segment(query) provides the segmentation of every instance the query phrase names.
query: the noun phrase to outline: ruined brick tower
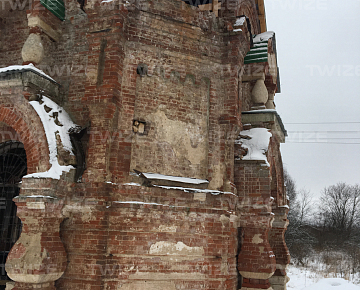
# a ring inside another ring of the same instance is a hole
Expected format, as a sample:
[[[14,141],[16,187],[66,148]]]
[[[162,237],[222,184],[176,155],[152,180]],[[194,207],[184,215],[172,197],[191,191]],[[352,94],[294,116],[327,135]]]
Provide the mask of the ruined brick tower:
[[[0,13],[0,237],[1,289],[123,290],[238,289],[286,289],[289,254],[284,241],[288,207],[284,188],[280,144],[285,141],[286,132],[274,105],[274,96],[280,89],[276,53],[275,33],[266,31],[264,3],[260,0],[216,0],[208,1],[156,0],[59,0],[12,1],[3,1]]]

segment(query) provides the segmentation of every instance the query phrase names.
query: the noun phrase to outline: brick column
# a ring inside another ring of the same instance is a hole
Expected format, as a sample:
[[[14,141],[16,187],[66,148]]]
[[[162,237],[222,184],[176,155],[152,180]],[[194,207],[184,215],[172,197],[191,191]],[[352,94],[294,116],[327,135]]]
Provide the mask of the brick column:
[[[262,161],[242,161],[236,162],[235,181],[238,191],[241,207],[241,220],[240,224],[242,234],[241,241],[239,241],[240,252],[238,256],[238,270],[243,278],[242,290],[268,289],[267,290],[273,289],[270,284],[269,279],[274,273],[276,269],[276,262],[274,254],[268,240],[268,235],[274,215],[271,211],[272,200],[271,197],[271,181],[269,168]]]
[[[65,250],[59,236],[59,227],[63,218],[61,212],[63,205],[62,201],[56,198],[40,196],[29,197],[23,196],[19,196],[13,199],[17,206],[17,214],[20,218],[22,222],[22,232],[20,237],[9,253],[6,264],[6,270],[9,277],[16,282],[14,290],[23,289],[39,289],[55,290],[54,282],[61,277],[66,268],[67,258]]]
[[[249,225],[243,229],[243,238],[241,246],[241,251],[238,257],[238,269],[243,278],[243,282],[242,289],[250,290],[257,289],[272,289],[270,284],[269,279],[275,272],[275,256],[271,248],[267,238],[270,226],[271,217],[269,212],[269,215],[254,217],[259,222],[263,225]]]
[[[274,275],[270,278],[270,282],[274,290],[286,290],[286,284],[289,280],[286,274],[286,270],[287,266],[290,262],[290,255],[288,249],[286,245],[284,236],[288,223],[287,217],[288,207],[278,207],[272,211],[275,213],[275,218],[270,231],[270,244],[274,252],[276,259],[276,270]]]

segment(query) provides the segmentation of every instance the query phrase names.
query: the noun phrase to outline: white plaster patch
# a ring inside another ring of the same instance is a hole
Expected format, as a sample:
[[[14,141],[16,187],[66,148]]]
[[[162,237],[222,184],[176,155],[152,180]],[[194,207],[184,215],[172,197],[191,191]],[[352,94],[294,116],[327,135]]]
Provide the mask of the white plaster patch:
[[[45,203],[43,202],[27,202],[26,204],[28,209],[45,209]]]
[[[155,127],[157,128],[157,137],[159,142],[168,142],[172,147],[177,157],[180,158],[185,157],[192,164],[200,164],[208,157],[205,153],[207,144],[203,134],[206,130],[207,126],[206,120],[196,120],[197,124],[194,124],[171,120],[166,115],[164,111],[158,110],[151,116],[155,123]]]
[[[181,242],[174,243],[165,241],[161,241],[159,242],[155,242],[157,243],[151,245],[149,252],[149,254],[157,255],[176,256],[176,255],[183,256],[202,256],[204,253],[204,248],[202,247],[190,247]]]
[[[239,217],[236,215],[231,214],[230,217],[230,222],[234,223],[238,223],[239,221]]]
[[[261,239],[261,234],[255,234],[252,240],[252,243],[257,244],[259,244],[263,242],[263,239]]]
[[[170,226],[160,225],[158,229],[159,232],[176,232],[177,228],[177,226]]]
[[[220,216],[220,221],[222,224],[222,228],[223,228],[226,226],[224,225],[230,222],[230,218],[223,214]]]
[[[206,193],[202,192],[195,192],[194,195],[194,200],[202,201],[206,201]]]

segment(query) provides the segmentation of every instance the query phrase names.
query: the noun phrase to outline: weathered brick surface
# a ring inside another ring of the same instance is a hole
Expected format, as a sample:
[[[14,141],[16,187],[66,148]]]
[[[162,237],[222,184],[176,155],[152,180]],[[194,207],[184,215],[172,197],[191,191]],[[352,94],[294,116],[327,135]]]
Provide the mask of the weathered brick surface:
[[[236,16],[249,16],[253,34],[260,33],[255,1],[235,0],[224,1],[218,19],[213,12],[202,11],[179,0],[125,1],[87,1],[83,12],[77,0],[68,0],[66,4],[66,20],[61,22],[45,9],[37,10],[36,0],[27,12],[19,10],[1,14],[0,25],[1,49],[0,66],[22,64],[21,49],[29,34],[40,34],[45,54],[41,62],[36,65],[60,84],[60,96],[49,96],[63,107],[75,123],[86,129],[82,141],[85,153],[86,169],[80,180],[74,180],[74,169],[59,179],[24,179],[21,195],[56,196],[59,213],[53,218],[54,209],[50,206],[40,209],[30,209],[27,202],[19,203],[19,214],[24,220],[24,234],[41,235],[41,252],[48,251],[50,259],[67,256],[66,270],[62,262],[54,268],[65,272],[59,280],[48,278],[49,283],[36,283],[37,288],[52,289],[212,289],[239,289],[241,282],[239,271],[243,274],[243,287],[269,289],[269,276],[274,272],[286,275],[284,270],[274,268],[277,263],[286,266],[289,257],[282,237],[286,226],[270,229],[274,211],[276,216],[286,204],[278,139],[272,137],[268,157],[270,167],[258,161],[234,161],[238,147],[233,144],[242,127],[241,113],[252,107],[251,92],[255,82],[242,82],[243,60],[250,47],[248,26],[243,26],[241,32],[231,32]],[[27,101],[35,95],[33,88],[3,85],[0,89],[0,142],[10,139],[23,141],[28,161],[28,173],[43,172],[50,168],[47,141],[41,121]],[[132,169],[170,175],[209,179],[208,189],[224,191],[218,195],[181,190],[129,185]],[[40,18],[59,34],[59,40],[52,39],[44,29],[28,27],[26,13]],[[33,289],[33,284],[18,282],[15,289]],[[134,129],[135,121],[145,124],[143,133]],[[21,253],[19,244],[12,254]],[[38,197],[34,202],[43,202],[44,197]],[[264,123],[256,126],[270,127]],[[282,218],[286,224],[286,212]],[[139,63],[143,69],[138,71]]]
[[[14,140],[17,138],[23,143],[27,154],[27,159],[28,173],[40,172],[49,169],[49,151],[43,127],[39,117],[31,106],[21,93],[17,93],[6,95],[3,91],[0,100],[0,121],[3,124],[3,128],[7,131],[2,131],[1,138],[8,138],[8,135],[16,136]],[[13,130],[8,131],[7,126],[11,127]],[[11,134],[15,131],[16,135]]]

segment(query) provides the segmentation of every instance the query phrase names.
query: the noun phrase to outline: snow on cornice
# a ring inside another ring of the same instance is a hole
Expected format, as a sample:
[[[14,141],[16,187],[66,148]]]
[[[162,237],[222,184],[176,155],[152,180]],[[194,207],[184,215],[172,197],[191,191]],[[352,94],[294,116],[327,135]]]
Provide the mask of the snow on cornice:
[[[0,68],[0,74],[3,73],[15,71],[31,71],[35,72],[35,73],[47,78],[54,82],[56,82],[55,80],[46,74],[41,70],[37,68],[32,64],[27,64],[29,65],[14,65],[2,68]]]
[[[178,182],[192,184],[206,184],[210,182],[208,180],[193,178],[183,177],[171,176],[153,173],[142,173],[145,177],[149,179],[164,180]]]
[[[68,132],[72,128],[78,127],[71,120],[69,116],[64,109],[48,98],[42,95],[41,104],[37,101],[31,101],[30,103],[39,116],[44,127],[45,132],[49,148],[49,160],[52,168],[45,172],[35,173],[24,176],[24,178],[46,178],[59,179],[63,172],[68,172],[75,167],[72,166],[59,166],[57,154],[58,155],[57,149],[56,134],[60,136],[63,147],[68,152],[73,155],[71,139]]]
[[[261,160],[265,161],[268,166],[270,166],[267,160],[266,152],[268,151],[269,142],[272,135],[267,128],[253,128],[249,130],[240,131],[240,139],[235,141],[235,144],[239,144],[242,147],[248,150],[247,154],[241,158],[243,160]]]
[[[274,36],[275,33],[272,31],[268,31],[263,33],[262,33],[255,36],[254,36],[253,40],[254,44],[262,42],[267,41]]]
[[[236,20],[235,25],[234,23],[234,28],[235,28],[237,29],[232,30],[235,32],[243,31],[242,30],[241,28],[237,28],[236,27],[240,27],[240,26],[244,25],[245,21],[246,21],[246,17],[243,16],[237,19]]]

